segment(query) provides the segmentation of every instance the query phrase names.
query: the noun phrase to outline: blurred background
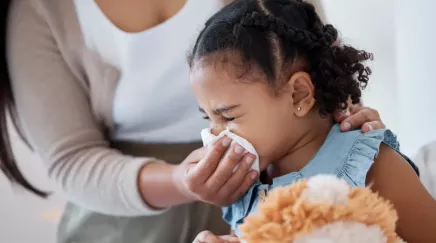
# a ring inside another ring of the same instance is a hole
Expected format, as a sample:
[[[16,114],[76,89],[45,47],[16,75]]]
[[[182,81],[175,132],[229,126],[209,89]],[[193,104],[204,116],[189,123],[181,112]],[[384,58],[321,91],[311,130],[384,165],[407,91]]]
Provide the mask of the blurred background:
[[[375,61],[371,64],[373,74],[370,84],[364,94],[364,105],[377,109],[386,125],[399,136],[403,152],[412,158],[416,158],[418,151],[424,146],[436,140],[436,110],[434,106],[436,87],[436,75],[434,71],[436,67],[436,29],[433,25],[436,21],[434,13],[436,6],[436,1],[428,0],[324,0],[323,5],[327,19],[340,30],[345,42],[374,53]],[[4,243],[26,243],[35,242],[54,243],[57,222],[61,214],[64,203],[63,197],[55,186],[50,183],[38,158],[20,141],[15,132],[11,131],[15,152],[25,175],[40,188],[46,188],[53,191],[53,195],[47,200],[40,199],[19,189],[15,191],[4,177],[0,174],[0,192],[2,196],[0,211],[0,235]],[[431,173],[436,174],[436,161],[433,161],[433,173],[430,166],[417,162],[430,176],[425,177],[431,179]],[[433,145],[433,158],[436,158],[436,145]],[[430,153],[431,146],[424,153]]]

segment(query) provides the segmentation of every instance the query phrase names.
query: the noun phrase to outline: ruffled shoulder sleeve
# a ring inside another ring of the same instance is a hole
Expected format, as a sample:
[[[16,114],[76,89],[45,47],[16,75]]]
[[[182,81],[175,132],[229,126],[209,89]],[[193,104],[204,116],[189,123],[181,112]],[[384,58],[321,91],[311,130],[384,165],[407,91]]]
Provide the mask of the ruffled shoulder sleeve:
[[[382,143],[387,145],[402,155],[410,164],[418,175],[419,175],[418,169],[411,160],[400,152],[400,145],[396,136],[393,132],[387,129],[380,129],[378,130],[374,130],[360,135],[354,143],[339,175],[341,177],[347,180],[351,185],[358,186],[365,186],[366,182],[366,177],[368,172],[378,155]]]

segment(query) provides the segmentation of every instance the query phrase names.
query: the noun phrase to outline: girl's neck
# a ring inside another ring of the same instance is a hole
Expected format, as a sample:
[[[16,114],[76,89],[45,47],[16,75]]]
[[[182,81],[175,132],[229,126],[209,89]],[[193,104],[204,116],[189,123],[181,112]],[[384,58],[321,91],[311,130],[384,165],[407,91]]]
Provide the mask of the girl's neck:
[[[334,123],[331,118],[315,119],[315,122],[311,122],[308,130],[301,136],[290,150],[284,157],[273,164],[269,171],[270,178],[273,178],[301,170],[304,167],[310,162],[321,147],[325,141]]]

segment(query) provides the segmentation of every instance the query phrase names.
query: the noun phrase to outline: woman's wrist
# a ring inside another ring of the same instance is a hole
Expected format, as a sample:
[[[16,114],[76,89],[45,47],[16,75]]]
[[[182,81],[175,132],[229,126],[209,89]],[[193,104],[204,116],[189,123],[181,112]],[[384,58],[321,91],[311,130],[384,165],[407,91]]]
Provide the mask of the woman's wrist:
[[[154,208],[159,209],[192,202],[195,200],[182,191],[174,178],[175,171],[177,170],[177,166],[163,162],[158,161],[146,163],[139,171],[138,180],[138,188],[141,196],[145,203]]]
[[[186,174],[186,169],[185,171],[182,164],[179,165],[175,165],[173,168],[172,175],[173,184],[174,186],[178,191],[178,193],[184,197],[187,201],[188,202],[193,202],[197,201],[197,200],[196,196],[189,191],[185,185],[184,179]]]

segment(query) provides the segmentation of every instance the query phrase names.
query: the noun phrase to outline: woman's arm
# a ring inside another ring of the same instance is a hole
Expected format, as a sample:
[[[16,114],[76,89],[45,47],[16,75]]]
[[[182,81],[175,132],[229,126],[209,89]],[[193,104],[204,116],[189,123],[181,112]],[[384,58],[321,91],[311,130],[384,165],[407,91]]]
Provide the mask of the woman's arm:
[[[89,102],[89,98],[85,89],[75,78],[64,61],[49,27],[44,17],[43,10],[38,8],[39,1],[15,0],[11,9],[9,22],[8,41],[8,58],[13,90],[20,121],[25,134],[36,151],[42,158],[48,171],[48,175],[61,187],[71,201],[85,208],[99,212],[114,215],[146,215],[159,213],[145,204],[138,189],[138,173],[145,164],[153,160],[146,158],[135,158],[123,155],[110,148],[94,118]]]
[[[75,78],[62,56],[48,23],[44,18],[44,10],[37,7],[40,1],[15,0],[11,10],[8,37],[8,58],[13,90],[20,121],[26,137],[46,164],[49,176],[61,187],[71,201],[87,209],[106,214],[127,216],[150,215],[162,212],[154,208],[163,208],[199,200],[218,205],[227,205],[235,201],[249,188],[256,178],[256,173],[249,171],[251,164],[247,163],[240,164],[236,173],[231,173],[236,165],[243,161],[254,161],[249,154],[237,153],[234,147],[224,156],[232,141],[225,139],[215,145],[211,150],[201,149],[193,152],[181,165],[175,166],[150,158],[136,158],[124,155],[109,147],[94,116],[90,105],[88,91]]]
[[[406,242],[413,243],[429,243],[436,242],[436,202],[424,187],[412,168],[402,156],[387,146],[383,144],[378,156],[368,175],[367,184],[372,184],[372,189],[380,193],[381,196],[389,200],[394,204],[399,216],[399,220],[397,226],[397,232]]]

